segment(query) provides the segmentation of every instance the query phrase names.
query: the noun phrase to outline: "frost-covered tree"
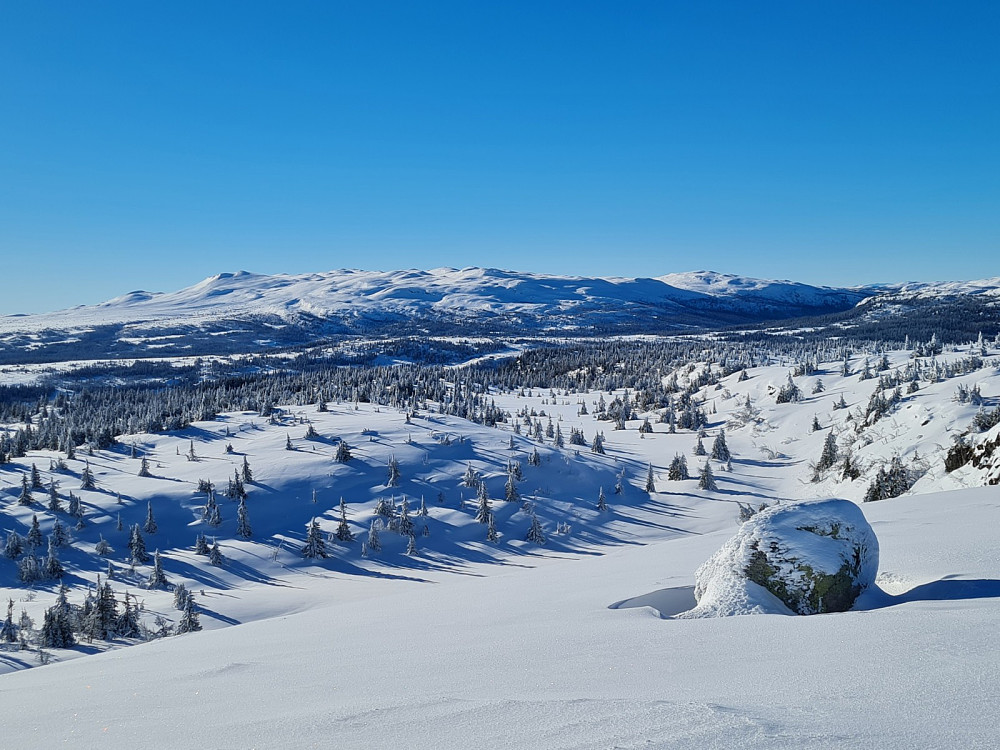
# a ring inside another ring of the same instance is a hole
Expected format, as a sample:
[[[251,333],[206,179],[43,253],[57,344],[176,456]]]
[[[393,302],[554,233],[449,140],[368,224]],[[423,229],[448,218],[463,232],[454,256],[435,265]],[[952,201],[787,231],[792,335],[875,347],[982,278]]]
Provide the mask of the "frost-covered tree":
[[[517,489],[515,478],[513,473],[507,475],[508,477],[505,486],[505,501],[510,502],[520,502],[520,495]]]
[[[348,463],[353,457],[347,443],[342,438],[338,444],[337,449],[335,453],[334,460],[339,463]]]
[[[214,566],[219,567],[223,565],[224,559],[219,546],[217,539],[212,541],[213,542],[208,555],[210,564]]]
[[[202,628],[199,617],[195,600],[193,594],[189,594],[185,602],[183,613],[177,624],[176,633],[182,634],[200,631]]]
[[[696,443],[694,450],[694,455],[699,456],[703,456],[708,454],[704,446],[702,438],[699,436]]]
[[[597,510],[602,512],[607,510],[606,498],[603,486],[601,486],[599,490],[598,500],[597,505]]]
[[[656,491],[653,471],[651,463],[648,466],[648,468],[645,486],[645,490],[647,494],[654,494]]]
[[[244,539],[250,539],[252,536],[252,529],[250,523],[245,498],[240,498],[239,505],[237,511],[237,525],[236,532],[238,536]]]
[[[253,482],[253,473],[246,456],[244,456],[242,465],[241,469],[242,475],[242,481],[248,484]]]
[[[540,545],[544,545],[547,541],[540,523],[536,515],[532,514],[532,519],[531,524],[525,538],[528,541]]]
[[[404,536],[413,536],[413,522],[410,516],[408,502],[404,495],[401,503],[397,521],[399,533]]]
[[[590,448],[592,453],[603,455],[605,454],[605,450],[603,446],[603,436],[598,432],[594,437]]]
[[[85,489],[90,490],[95,488],[96,484],[95,477],[87,461],[84,469],[81,473],[81,489]]]
[[[145,541],[138,524],[132,524],[128,546],[131,560],[136,563],[143,564],[149,562],[149,556],[146,550]]]
[[[149,589],[157,589],[167,585],[167,580],[163,571],[161,557],[158,549],[154,552],[153,561],[153,568],[149,576],[146,587]]]
[[[463,486],[471,488],[479,486],[479,476],[477,471],[473,467],[471,463],[469,463],[463,479]]]
[[[710,457],[723,463],[727,462],[732,457],[726,441],[724,429],[720,429],[719,433],[713,443]]]
[[[341,496],[339,508],[340,512],[340,519],[336,533],[336,537],[339,541],[350,542],[354,540],[354,536],[349,527],[346,516],[346,504]]]
[[[154,517],[151,500],[147,502],[147,514],[143,529],[147,534],[156,534],[158,527]]]
[[[677,481],[688,480],[689,475],[686,458],[683,454],[676,454],[668,469],[668,480]]]
[[[24,506],[29,506],[33,504],[34,500],[31,490],[27,474],[22,473],[20,493],[18,499],[18,504]]]
[[[49,500],[48,505],[48,510],[52,513],[57,513],[63,510],[58,492],[57,485],[54,479],[50,479],[50,482],[48,486],[48,496]]]
[[[53,579],[60,578],[64,573],[64,569],[59,559],[58,552],[58,545],[50,534],[48,542],[48,552],[43,565],[43,573],[46,578]]]
[[[99,542],[95,546],[95,553],[101,556],[105,557],[111,554],[112,549],[108,542],[104,539],[103,535],[99,535]]]
[[[408,556],[415,556],[419,553],[416,545],[415,537],[413,534],[409,534],[407,547],[405,553]]]
[[[492,542],[496,542],[498,539],[498,535],[495,524],[495,515],[490,511],[487,527],[487,541]]]
[[[7,534],[4,550],[4,556],[9,559],[16,560],[24,552],[24,540],[16,531],[10,530]]]
[[[149,462],[144,456],[141,460],[140,468],[138,474],[139,477],[148,477],[152,476],[149,467]]]
[[[698,487],[703,490],[713,491],[717,490],[717,486],[715,478],[711,468],[710,462],[707,460],[701,472]]]
[[[479,486],[478,497],[477,512],[475,518],[477,522],[484,524],[488,523],[491,512],[491,504],[489,494],[485,482],[481,482]]]
[[[208,556],[210,550],[204,533],[199,533],[196,537],[195,547],[194,550],[196,554]]]
[[[33,514],[32,519],[26,539],[27,546],[32,549],[36,549],[40,547],[42,543],[42,536],[39,523],[37,518],[37,514]]]
[[[306,542],[302,550],[303,557],[311,559],[320,559],[328,557],[321,529],[316,518],[313,518],[308,527]]]
[[[44,489],[44,486],[41,479],[41,476],[36,464],[32,462],[31,466],[30,475],[31,488],[39,490]]]
[[[833,467],[836,463],[838,459],[838,450],[834,433],[832,431],[827,434],[820,458],[816,465],[817,471],[824,471]]]
[[[367,549],[373,552],[378,552],[382,548],[379,536],[378,523],[378,519],[372,519],[368,534]]]
[[[400,477],[401,476],[398,463],[393,455],[391,455],[388,464],[388,470],[386,484],[387,487],[395,487],[399,485]]]

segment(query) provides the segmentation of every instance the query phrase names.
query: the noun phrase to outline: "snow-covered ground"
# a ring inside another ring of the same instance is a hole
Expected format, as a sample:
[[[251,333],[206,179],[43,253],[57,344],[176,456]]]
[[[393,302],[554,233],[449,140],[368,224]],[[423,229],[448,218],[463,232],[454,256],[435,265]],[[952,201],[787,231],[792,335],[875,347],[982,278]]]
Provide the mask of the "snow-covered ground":
[[[141,593],[147,622],[157,614],[176,620],[170,592],[139,589],[150,568],[127,569],[126,535],[115,524],[142,523],[151,502],[159,528],[145,543],[162,551],[167,578],[195,591],[205,631],[132,646],[97,643],[49,652],[53,663],[39,669],[34,651],[0,650],[4,734],[23,747],[317,747],[505,748],[716,747],[995,747],[1000,657],[993,641],[1000,604],[997,558],[1000,491],[970,466],[945,474],[943,453],[978,410],[952,399],[959,384],[978,387],[990,404],[1000,396],[995,362],[972,373],[919,386],[882,419],[858,432],[850,428],[879,381],[839,376],[839,363],[825,363],[815,375],[796,377],[803,401],[777,405],[774,393],[786,382],[788,367],[758,368],[701,390],[709,420],[705,448],[725,426],[733,471],[713,461],[718,491],[699,490],[695,434],[684,429],[672,434],[650,414],[654,434],[640,435],[641,416],[621,432],[592,417],[599,393],[494,393],[497,405],[514,413],[532,409],[545,426],[550,416],[567,441],[564,449],[523,436],[423,410],[408,423],[404,413],[370,404],[290,407],[275,426],[252,414],[231,414],[175,434],[124,436],[148,458],[153,478],[137,477],[139,461],[119,452],[81,453],[57,479],[84,499],[88,520],[63,558],[74,604],[107,563],[92,553],[100,533],[112,544],[117,589]],[[924,470],[910,494],[861,506],[880,540],[879,586],[848,613],[803,617],[772,615],[690,620],[672,618],[693,606],[694,571],[735,532],[738,505],[834,495],[860,502],[874,469],[895,455]],[[254,538],[235,537],[236,503],[221,498],[223,522],[216,530],[202,521],[198,479],[224,486],[246,456],[254,472],[247,502]],[[35,463],[48,483],[50,452],[37,452],[0,468],[2,528],[25,530],[35,512],[45,533],[53,523],[40,490],[34,507],[17,506],[21,472]],[[402,536],[384,530],[382,551],[360,555],[378,498],[406,496],[417,532],[415,556]],[[341,496],[357,542],[329,542],[330,559],[305,561],[299,553],[308,521],[317,516],[325,533],[336,531]],[[830,430],[868,472],[863,480],[811,479]],[[0,596],[11,597],[38,622],[56,595],[50,584],[29,593],[14,584],[14,562],[0,558]],[[461,482],[470,464],[485,480],[496,516],[497,542],[476,519],[476,493]],[[190,550],[197,532],[218,536],[226,563],[218,568]],[[575,426],[590,440],[603,429],[606,456],[567,444]],[[518,503],[503,501],[508,459],[521,463]],[[685,453],[693,479],[669,482],[666,470],[676,453]],[[524,540],[534,510],[548,539],[544,547]],[[334,438],[346,439],[355,456],[348,464],[333,463]],[[85,459],[97,475],[97,490],[77,490]],[[390,458],[400,463],[400,485],[385,487]],[[651,463],[657,492],[643,491]],[[893,369],[905,366],[907,354],[891,354]],[[610,510],[595,508],[603,486]],[[307,419],[321,437],[306,441]],[[623,469],[624,492],[612,493]],[[527,462],[537,447],[540,466]],[[849,408],[832,408],[842,395]]]

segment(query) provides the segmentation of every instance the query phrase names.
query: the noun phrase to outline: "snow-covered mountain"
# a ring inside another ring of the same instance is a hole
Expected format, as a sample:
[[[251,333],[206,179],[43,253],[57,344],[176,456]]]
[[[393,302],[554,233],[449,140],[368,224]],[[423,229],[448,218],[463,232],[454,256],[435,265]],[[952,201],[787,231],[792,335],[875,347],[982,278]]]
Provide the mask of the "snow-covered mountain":
[[[70,359],[85,351],[92,357],[219,353],[307,343],[318,338],[345,334],[398,335],[436,333],[445,335],[659,333],[708,328],[836,312],[852,308],[869,294],[869,290],[816,287],[784,281],[767,281],[706,272],[667,275],[659,278],[594,278],[526,273],[481,268],[387,271],[344,270],[298,275],[261,275],[244,271],[216,275],[188,288],[170,293],[135,291],[99,304],[38,315],[0,317],[0,359],[5,361]]]

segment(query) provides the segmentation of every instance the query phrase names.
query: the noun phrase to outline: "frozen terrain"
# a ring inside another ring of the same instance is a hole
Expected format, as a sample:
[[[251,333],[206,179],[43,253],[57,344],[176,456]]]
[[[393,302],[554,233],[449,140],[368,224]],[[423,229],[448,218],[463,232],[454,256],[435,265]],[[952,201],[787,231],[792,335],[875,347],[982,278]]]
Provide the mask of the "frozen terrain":
[[[23,747],[155,747],[692,748],[995,747],[999,657],[993,642],[1000,601],[996,553],[1000,531],[1000,489],[983,485],[992,469],[969,464],[949,473],[942,466],[953,436],[965,431],[979,407],[955,400],[957,387],[976,387],[991,409],[1000,399],[996,349],[979,366],[964,374],[919,384],[883,415],[857,429],[879,380],[841,375],[838,361],[796,378],[801,401],[775,403],[790,369],[781,363],[730,375],[698,392],[708,415],[706,450],[724,427],[733,468],[713,460],[717,490],[699,490],[695,432],[667,430],[654,413],[640,413],[621,430],[594,418],[597,402],[620,394],[535,391],[491,393],[499,408],[558,426],[568,443],[562,448],[512,432],[510,422],[491,429],[422,409],[414,416],[368,403],[286,407],[272,425],[254,413],[232,413],[177,433],[120,436],[123,449],[78,454],[64,472],[47,470],[57,454],[40,450],[0,467],[2,528],[25,531],[34,512],[46,534],[53,523],[40,490],[34,507],[17,505],[21,474],[33,464],[83,499],[87,522],[63,556],[73,603],[108,565],[93,549],[101,534],[111,543],[116,590],[141,594],[145,620],[178,618],[169,590],[143,590],[149,565],[130,570],[117,520],[141,524],[151,502],[159,528],[145,543],[162,551],[167,579],[195,591],[205,631],[138,644],[97,642],[46,652],[52,663],[40,668],[35,650],[0,650],[3,732]],[[895,456],[912,469],[916,484],[903,496],[860,505],[880,541],[878,583],[851,612],[805,617],[766,615],[691,620],[674,618],[694,606],[694,571],[736,532],[739,505],[837,496],[860,503],[876,470]],[[223,520],[217,528],[203,522],[199,478],[223,486],[246,457],[254,471],[247,502],[254,535],[247,541],[235,536],[236,503],[220,497]],[[360,555],[379,498],[405,498],[417,529],[415,554],[407,555],[405,537],[384,529],[381,551]],[[55,599],[55,585],[17,586],[13,561],[0,558],[0,592],[37,621]],[[336,531],[342,496],[355,542],[328,541],[329,559],[302,559],[306,523],[317,517],[325,534]],[[854,482],[814,468],[830,432],[866,473]],[[477,492],[462,483],[470,465],[486,481],[499,537],[493,543],[476,519]],[[226,561],[216,567],[190,549],[198,532],[218,537]],[[504,502],[508,460],[521,463],[520,501]],[[669,481],[668,468],[676,453],[686,455],[691,479]],[[337,438],[347,441],[355,457],[344,465],[332,461]],[[535,513],[547,538],[544,546],[524,540]],[[152,477],[137,477],[140,459],[127,456],[131,443],[149,460]],[[904,370],[910,353],[892,352],[884,375]],[[98,479],[96,490],[77,489],[87,461]],[[588,449],[595,432],[603,430],[605,456]],[[399,485],[386,486],[390,460],[399,463]],[[568,445],[571,428],[583,429],[588,445]],[[940,355],[942,365],[968,356],[965,349]],[[682,382],[707,365],[677,372]],[[644,491],[650,464],[656,491]],[[602,486],[609,510],[596,508]],[[654,432],[637,430],[647,416]],[[623,493],[612,491],[624,470]],[[303,437],[310,424],[319,438]]]

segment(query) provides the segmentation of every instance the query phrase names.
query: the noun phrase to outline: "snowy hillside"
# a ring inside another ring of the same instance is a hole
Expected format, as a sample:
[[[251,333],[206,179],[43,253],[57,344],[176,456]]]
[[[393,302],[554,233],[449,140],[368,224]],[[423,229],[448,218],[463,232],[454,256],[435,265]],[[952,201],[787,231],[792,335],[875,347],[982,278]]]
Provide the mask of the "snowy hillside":
[[[593,278],[525,273],[478,268],[383,272],[344,270],[313,274],[268,276],[244,272],[219,274],[183,290],[165,293],[133,292],[100,304],[40,315],[0,317],[0,357],[5,361],[54,361],[72,358],[180,354],[217,354],[305,344],[319,337],[352,334],[380,335],[453,334],[624,333],[668,332],[833,312],[851,308],[866,296],[865,290],[820,288],[786,282],[770,282],[706,273],[669,276],[658,279]]]
[[[4,725],[25,747],[140,745],[154,735],[159,747],[205,746],[488,747],[992,747],[999,660],[991,639],[1000,604],[995,562],[1000,504],[994,482],[1000,462],[996,424],[979,430],[1000,401],[999,351],[976,347],[915,360],[909,351],[819,364],[795,375],[782,363],[724,374],[702,362],[666,374],[705,416],[704,434],[666,421],[664,409],[629,414],[618,431],[609,416],[626,394],[517,389],[488,395],[508,418],[492,428],[438,413],[432,402],[412,413],[368,403],[286,405],[269,418],[236,412],[171,433],[122,435],[112,451],[30,451],[0,467],[2,529],[27,538],[34,515],[45,537],[59,520],[73,540],[58,551],[71,606],[112,567],[112,589],[139,595],[145,628],[164,632],[181,619],[172,590],[180,582],[193,592],[203,631],[140,643],[121,637],[44,650],[45,668],[34,645],[3,644],[0,662],[8,697]],[[702,620],[672,619],[693,606],[694,571],[736,531],[739,508],[831,495],[860,503],[882,547],[878,585],[849,613],[803,617],[773,615]],[[0,559],[0,593],[40,626],[59,589],[52,579],[27,589],[17,581],[18,559]],[[148,553],[159,549],[167,585],[146,589],[153,565],[129,562],[129,527],[147,525],[151,509],[156,530],[143,535]],[[238,501],[225,495],[233,478],[245,479],[248,539],[240,536]],[[308,526],[315,518],[328,557],[304,558]],[[223,554],[216,564],[193,548],[201,533]],[[959,466],[945,466],[959,435],[971,448]],[[903,480],[902,496],[862,504],[862,500]],[[41,486],[24,505],[20,499],[34,463]],[[214,695],[241,697],[223,713],[210,708]],[[51,512],[46,488],[54,479],[63,510]],[[691,478],[670,478],[678,456],[685,456]],[[70,491],[82,502],[82,524],[67,512]],[[723,433],[731,460],[710,458]],[[207,511],[212,504],[201,480],[214,483],[218,516]],[[340,540],[342,497],[351,541]],[[80,487],[87,467],[95,474],[93,489]],[[699,481],[707,463],[716,488]],[[334,460],[342,443],[351,460]],[[102,537],[113,550],[98,554]]]

